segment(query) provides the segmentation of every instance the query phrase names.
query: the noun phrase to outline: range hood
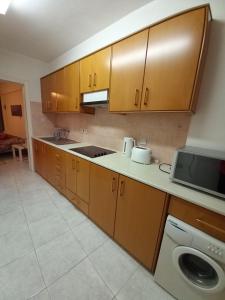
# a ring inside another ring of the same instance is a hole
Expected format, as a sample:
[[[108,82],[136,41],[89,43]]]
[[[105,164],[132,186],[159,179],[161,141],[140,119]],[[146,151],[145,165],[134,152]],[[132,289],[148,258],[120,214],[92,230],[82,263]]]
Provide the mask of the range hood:
[[[81,103],[82,106],[104,106],[108,104],[108,90],[104,90],[102,91],[92,92],[88,93],[84,93],[83,96],[83,101]]]

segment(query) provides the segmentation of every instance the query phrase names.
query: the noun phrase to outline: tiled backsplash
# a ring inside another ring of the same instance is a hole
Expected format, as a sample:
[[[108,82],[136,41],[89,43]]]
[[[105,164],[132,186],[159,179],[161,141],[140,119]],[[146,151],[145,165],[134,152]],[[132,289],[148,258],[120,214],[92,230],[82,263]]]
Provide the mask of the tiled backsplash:
[[[33,133],[34,136],[47,136],[52,135],[54,128],[56,120],[56,118],[55,114],[43,114],[42,111],[42,106],[40,102],[30,102],[31,112],[31,118]]]
[[[55,126],[60,127],[68,127],[70,130],[70,137],[78,141],[85,142],[120,151],[122,150],[123,136],[131,136],[135,138],[138,143],[147,138],[147,145],[153,150],[153,156],[163,162],[170,163],[175,149],[184,145],[186,141],[191,115],[186,113],[134,113],[125,115],[110,113],[105,108],[97,108],[95,115],[78,114],[74,113],[61,114],[57,114]],[[88,130],[83,133],[83,129]]]

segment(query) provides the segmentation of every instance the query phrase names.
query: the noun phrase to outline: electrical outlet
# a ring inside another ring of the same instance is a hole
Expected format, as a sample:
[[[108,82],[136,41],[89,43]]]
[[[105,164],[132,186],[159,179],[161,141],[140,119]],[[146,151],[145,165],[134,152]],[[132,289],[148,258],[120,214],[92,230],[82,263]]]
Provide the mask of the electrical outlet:
[[[87,134],[88,133],[88,129],[86,128],[82,128],[81,130],[82,134]]]

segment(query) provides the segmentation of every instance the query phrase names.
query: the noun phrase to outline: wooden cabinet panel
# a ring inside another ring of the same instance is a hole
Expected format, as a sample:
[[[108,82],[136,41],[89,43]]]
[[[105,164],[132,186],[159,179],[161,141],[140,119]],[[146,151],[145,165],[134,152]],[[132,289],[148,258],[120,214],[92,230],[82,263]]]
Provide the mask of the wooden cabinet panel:
[[[135,111],[140,110],[141,97],[146,53],[148,36],[148,29],[143,31],[121,41],[117,43],[112,46],[112,58],[111,73],[110,96],[109,111]]]
[[[67,109],[67,105],[66,100],[64,94],[64,69],[62,69],[54,73],[55,77],[55,83],[54,92],[56,95],[53,94],[53,97],[55,97],[56,105],[56,111],[66,111]]]
[[[149,33],[149,38],[144,81],[141,110],[175,111],[177,110],[186,111],[190,110],[198,65],[202,47],[205,21],[207,21],[208,15],[204,7],[177,16],[165,21],[150,28]]]
[[[89,203],[89,194],[90,170],[90,166],[89,161],[76,157],[76,169],[77,173],[76,182],[76,193],[79,198],[88,203]]]
[[[71,192],[75,194],[76,192],[76,156],[75,156],[71,154],[66,154],[66,188],[71,191]]]
[[[93,55],[93,89],[96,90],[102,90],[107,89],[109,88],[110,76],[110,71],[111,51],[111,47],[109,47],[97,52]]]
[[[169,213],[175,217],[183,221],[216,238],[225,242],[225,216],[218,214],[184,200],[175,196],[171,196],[169,208]]]
[[[153,270],[154,257],[156,254],[157,246],[159,242],[159,235],[161,223],[164,222],[163,218],[166,205],[166,194],[158,190],[128,178],[124,176],[120,176],[117,206],[115,228],[114,238],[120,244],[138,259],[144,265],[151,270]]]
[[[93,54],[85,58],[80,61],[80,91],[81,93],[100,90],[107,89],[109,88],[110,70],[111,51],[111,47],[108,47]]]
[[[41,89],[42,105],[42,110],[43,112],[47,112],[48,110],[49,92],[48,89],[48,77],[43,77],[45,78],[41,78]]]
[[[89,92],[92,90],[93,80],[92,67],[92,63],[93,55],[91,55],[85,58],[80,61],[80,93]]]
[[[64,110],[69,112],[78,111],[80,110],[80,94],[79,89],[80,91],[79,84],[79,62],[76,62],[64,68],[64,99],[66,104]]]
[[[117,194],[118,186],[118,182],[119,174],[112,171],[96,165],[91,163],[90,168],[90,194],[89,215],[92,220],[98,225],[108,234],[112,237],[114,232],[114,228],[116,208]]]

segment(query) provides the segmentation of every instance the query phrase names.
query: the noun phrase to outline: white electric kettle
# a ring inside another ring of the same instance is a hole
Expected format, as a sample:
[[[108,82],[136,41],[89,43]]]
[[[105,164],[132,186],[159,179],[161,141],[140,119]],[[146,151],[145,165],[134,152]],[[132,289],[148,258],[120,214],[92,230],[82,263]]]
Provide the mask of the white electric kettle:
[[[134,138],[130,137],[124,137],[123,146],[123,154],[128,157],[131,157],[132,149],[135,146],[135,142]]]

